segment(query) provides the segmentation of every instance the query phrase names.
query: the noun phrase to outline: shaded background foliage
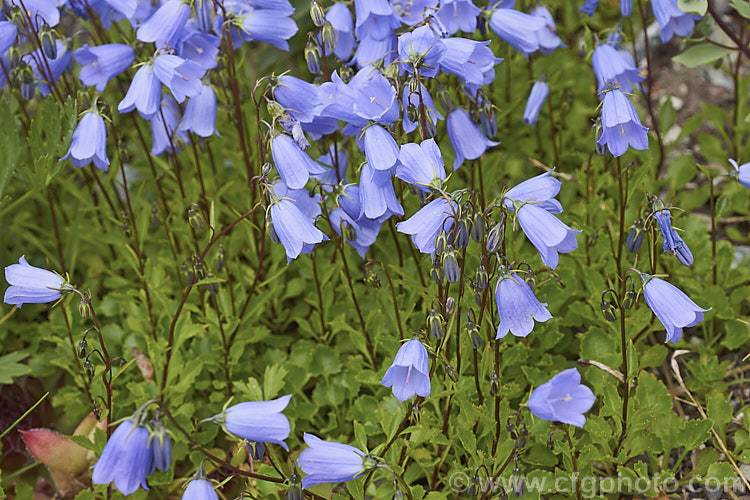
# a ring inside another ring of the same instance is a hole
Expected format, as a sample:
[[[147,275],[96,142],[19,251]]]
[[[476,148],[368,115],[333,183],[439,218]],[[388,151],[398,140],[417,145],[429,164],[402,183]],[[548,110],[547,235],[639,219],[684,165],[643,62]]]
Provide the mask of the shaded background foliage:
[[[409,485],[412,498],[454,498],[449,479],[457,472],[486,477],[527,477],[527,499],[555,493],[551,480],[576,471],[582,477],[675,477],[681,482],[736,481],[737,467],[750,462],[744,355],[748,346],[748,202],[747,189],[726,177],[728,158],[748,159],[747,61],[734,50],[705,61],[689,51],[701,41],[652,42],[648,88],[654,121],[642,94],[632,99],[651,133],[649,150],[628,152],[620,162],[595,154],[592,126],[600,105],[589,57],[597,35],[602,39],[619,18],[617,2],[604,2],[592,18],[580,14],[576,2],[548,2],[566,47],[527,60],[489,33],[493,52],[504,59],[487,94],[496,106],[500,145],[452,174],[450,189],[469,187],[482,193],[487,205],[506,188],[553,166],[563,185],[560,195],[566,224],[582,231],[577,251],[563,256],[555,272],[547,271],[521,233],[509,229],[506,242],[510,260],[526,260],[535,273],[537,298],[548,303],[554,320],[537,324],[530,337],[493,340],[498,320],[490,294],[479,330],[485,342],[475,351],[465,330],[468,310],[481,317],[468,284],[480,263],[479,245],[472,241],[465,255],[461,313],[444,314],[452,348],[444,363],[432,358],[432,396],[414,403],[399,403],[379,382],[403,338],[426,328],[425,318],[441,289],[429,278],[430,258],[411,251],[411,241],[386,222],[366,261],[344,244],[345,262],[335,247],[339,243],[324,218],[317,225],[333,239],[287,265],[285,251],[267,237],[261,212],[239,223],[208,251],[202,264],[210,277],[188,295],[178,319],[172,325],[198,256],[214,235],[253,207],[258,188],[250,188],[233,105],[238,96],[247,129],[250,168],[256,176],[269,156],[262,119],[270,120],[257,79],[286,71],[310,81],[302,55],[310,24],[306,3],[293,15],[300,28],[287,53],[262,44],[244,44],[234,56],[239,94],[234,97],[227,72],[216,76],[219,136],[193,143],[177,155],[151,156],[146,124],[133,114],[113,116],[119,144],[110,143],[110,170],[76,169],[60,159],[67,151],[83,96],[72,92],[62,105],[53,99],[23,101],[17,88],[4,90],[0,108],[0,261],[8,266],[24,253],[32,264],[66,273],[81,290],[90,290],[106,347],[116,357],[112,420],[123,418],[149,399],[162,398],[178,423],[214,454],[247,469],[246,451],[215,426],[195,424],[219,412],[226,401],[262,400],[291,393],[289,456],[272,451],[275,463],[286,476],[303,446],[302,431],[379,452]],[[657,194],[675,208],[672,215],[696,258],[692,269],[661,253],[661,240],[652,229],[637,257],[625,252],[620,263],[666,274],[699,305],[711,308],[700,325],[687,329],[679,345],[665,344],[661,326],[641,299],[625,316],[629,381],[633,383],[627,429],[623,432],[623,384],[595,365],[578,367],[598,398],[584,428],[567,437],[566,430],[531,416],[523,404],[531,390],[579,360],[592,360],[620,371],[622,359],[619,324],[601,316],[602,291],[618,287],[617,249],[631,223],[647,214],[647,194]],[[47,426],[67,435],[104,395],[101,360],[91,357],[95,376],[89,379],[75,350],[90,322],[77,315],[77,299],[66,298],[54,308],[29,304],[17,311],[5,306],[0,337],[1,428],[6,428],[46,391],[51,395],[19,427]],[[18,498],[29,498],[42,467],[32,467],[14,430],[3,441],[3,488]],[[175,432],[173,469],[150,477],[152,497],[177,497],[204,456]],[[336,498],[390,497],[394,484],[378,475],[334,488],[324,484],[313,491]],[[551,90],[536,127],[524,126],[521,117],[532,82],[544,74]],[[222,489],[228,499],[245,489],[257,497],[284,496],[283,485],[234,477]],[[640,1],[622,27],[645,67]],[[721,15],[735,32],[745,37],[746,11],[728,8]],[[349,288],[350,279],[378,362],[374,370]],[[421,206],[405,185],[396,180],[407,218]],[[122,77],[101,96],[112,106],[120,100],[127,79]],[[436,137],[448,166],[453,157],[442,121]],[[193,204],[211,229],[191,227],[186,213]],[[458,103],[467,100],[456,77],[448,77],[446,85]],[[356,168],[362,156],[350,140],[341,144]],[[621,212],[618,165],[627,181],[627,204]],[[725,42],[709,15],[699,30]],[[162,379],[171,329],[174,333],[168,379]],[[138,369],[137,352],[154,367],[152,379]],[[686,386],[680,385],[671,365],[676,348],[688,351],[675,359]],[[254,462],[254,471],[279,477],[269,462]],[[311,158],[325,153],[329,143],[312,143]],[[106,487],[79,493],[83,499],[102,496]],[[132,212],[122,189],[123,157]],[[127,23],[120,23],[123,41],[134,39]],[[726,81],[729,87],[718,99],[710,92]],[[533,477],[550,479],[542,490],[533,488]],[[210,468],[213,479],[224,480],[227,472]],[[100,438],[90,445],[99,454],[104,443]],[[418,131],[398,142],[418,141]],[[688,89],[672,88],[674,81],[686,82]]]

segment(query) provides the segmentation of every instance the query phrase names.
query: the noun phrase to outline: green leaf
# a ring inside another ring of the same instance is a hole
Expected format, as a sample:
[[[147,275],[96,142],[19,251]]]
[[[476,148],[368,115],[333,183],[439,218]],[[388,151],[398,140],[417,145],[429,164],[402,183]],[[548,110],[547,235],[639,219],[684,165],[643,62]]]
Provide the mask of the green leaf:
[[[96,452],[96,445],[88,437],[79,435],[72,435],[67,437],[77,444],[89,450]]]
[[[683,12],[688,13],[694,13],[702,16],[706,14],[708,5],[708,0],[678,0],[678,6]]]
[[[266,366],[263,381],[263,395],[266,400],[272,399],[276,397],[285,384],[285,378],[287,374],[287,370],[282,366],[276,364],[272,366]]]
[[[707,414],[709,418],[713,421],[719,434],[723,436],[726,425],[731,421],[733,414],[733,410],[730,404],[726,400],[723,394],[718,391],[713,391],[708,397],[706,402]]]
[[[747,19],[750,19],[750,1],[746,0],[731,0],[730,5],[736,10],[738,14]]]
[[[726,462],[722,462],[720,463],[715,463],[709,466],[705,477],[714,479],[724,486],[729,486],[736,481],[736,474],[732,466]],[[715,482],[712,486],[716,486]]]
[[[707,64],[717,60],[734,51],[730,49],[706,43],[702,43],[690,47],[682,53],[672,58],[673,61],[679,63],[688,68],[695,68],[704,64]]]
[[[0,384],[12,384],[14,378],[29,374],[33,371],[30,366],[19,362],[25,359],[30,355],[22,352],[13,352],[4,356],[0,357]]]
[[[710,436],[713,423],[709,418],[704,420],[692,420],[687,422],[684,429],[681,430],[678,434],[678,442],[684,446],[689,450],[694,449],[707,441]]]
[[[314,350],[313,355],[312,364],[310,368],[311,372],[314,376],[335,374],[341,372],[341,364],[338,353],[329,346],[321,344]]]

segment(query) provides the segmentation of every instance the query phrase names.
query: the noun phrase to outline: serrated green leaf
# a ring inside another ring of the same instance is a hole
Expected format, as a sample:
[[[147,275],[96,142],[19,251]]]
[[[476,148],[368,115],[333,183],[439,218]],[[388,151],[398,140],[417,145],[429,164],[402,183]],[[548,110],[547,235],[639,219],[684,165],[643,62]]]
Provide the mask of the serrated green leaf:
[[[20,362],[24,360],[30,356],[23,352],[13,352],[0,357],[0,385],[13,383],[13,379],[20,376],[27,375],[32,372],[31,367]]]
[[[702,420],[692,420],[687,422],[685,428],[678,433],[678,441],[689,450],[694,449],[707,441],[711,434],[711,429],[713,426],[713,422],[709,419]]]

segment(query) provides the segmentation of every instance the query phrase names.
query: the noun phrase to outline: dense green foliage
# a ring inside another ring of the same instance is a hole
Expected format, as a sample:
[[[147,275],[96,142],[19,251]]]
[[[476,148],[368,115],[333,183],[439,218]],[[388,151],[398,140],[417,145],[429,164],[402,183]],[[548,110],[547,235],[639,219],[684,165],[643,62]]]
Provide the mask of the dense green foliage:
[[[332,239],[287,264],[284,248],[268,238],[264,211],[269,202],[258,182],[263,164],[271,160],[267,142],[267,76],[288,71],[310,81],[302,56],[305,31],[314,29],[304,8],[294,15],[301,28],[288,54],[261,44],[244,44],[214,80],[219,101],[218,136],[192,142],[176,155],[151,156],[148,125],[134,114],[113,114],[109,172],[58,161],[67,152],[77,116],[92,95],[71,74],[63,77],[71,88],[63,104],[53,97],[23,101],[17,88],[6,89],[0,99],[0,261],[5,267],[24,254],[31,264],[67,274],[80,291],[90,291],[98,329],[78,314],[79,298],[71,294],[55,305],[4,306],[0,314],[0,402],[14,400],[0,426],[6,428],[46,392],[50,395],[18,428],[47,427],[68,435],[95,406],[114,423],[150,400],[159,400],[171,415],[162,418],[173,437],[175,462],[169,472],[157,472],[133,498],[176,498],[208,452],[237,468],[280,479],[279,483],[244,477],[212,459],[204,464],[211,478],[224,482],[224,498],[282,498],[305,432],[367,450],[381,457],[401,478],[397,488],[409,498],[454,498],[466,487],[493,484],[525,483],[523,498],[627,495],[635,491],[652,498],[691,487],[739,485],[738,468],[750,462],[750,416],[743,358],[750,343],[748,290],[750,273],[737,246],[748,245],[748,190],[727,176],[729,159],[750,159],[747,60],[739,51],[710,52],[712,45],[689,41],[651,47],[647,98],[641,93],[632,99],[650,133],[648,151],[630,151],[618,159],[595,153],[592,127],[599,103],[589,59],[596,39],[617,21],[616,2],[603,2],[594,18],[581,15],[575,1],[548,2],[566,47],[527,59],[490,34],[495,54],[504,58],[487,93],[497,110],[499,145],[451,174],[447,190],[470,188],[489,228],[501,215],[495,201],[506,188],[553,167],[561,182],[562,221],[580,231],[577,251],[562,255],[555,271],[547,270],[511,216],[506,220],[506,259],[533,272],[536,296],[548,305],[554,319],[537,324],[529,337],[494,339],[498,320],[493,297],[497,260],[473,239],[458,258],[465,280],[445,287],[430,278],[431,256],[418,253],[390,219],[364,260],[332,231],[324,213],[316,224]],[[288,453],[269,445],[270,458],[249,467],[245,448],[215,425],[199,422],[220,412],[227,402],[267,400],[292,393],[286,414],[292,426]],[[576,365],[597,398],[582,429],[537,419],[524,406],[531,391],[560,371]],[[664,329],[643,300],[641,284],[630,268],[663,275],[708,311],[699,326],[687,328],[679,344],[664,343]],[[437,356],[430,359],[431,396],[400,404],[380,382],[401,343],[417,333]],[[696,258],[690,269],[662,251],[662,240],[652,217],[639,253],[626,252],[625,239],[632,223],[648,215],[647,196],[657,194],[672,208],[673,221]],[[727,74],[736,90],[729,103],[691,89],[677,107],[666,86],[671,71],[688,84],[696,73],[669,59]],[[327,498],[391,498],[396,490],[390,474],[377,471],[342,485],[318,485],[310,491]],[[42,465],[23,471],[22,444],[5,439],[2,487],[17,498],[29,498]],[[521,123],[532,82],[545,74],[551,92],[535,128]],[[337,135],[337,147],[347,152],[352,177],[363,158],[352,139]],[[408,219],[421,205],[404,182],[394,181]],[[431,338],[426,316],[434,306],[444,318],[445,338]],[[124,75],[100,97],[115,108],[127,86]],[[627,41],[643,30],[636,1],[635,14],[622,22]],[[475,294],[472,285],[479,264],[486,264],[491,286]],[[89,355],[91,378],[76,351],[84,335],[89,347],[107,355]],[[442,121],[436,137],[448,166],[453,155]],[[106,438],[101,430],[92,441],[80,437],[77,442],[101,454]],[[634,278],[637,304],[625,309],[626,274]],[[106,486],[81,490],[76,499],[105,498]],[[460,104],[467,101],[456,77],[449,78],[449,92]],[[602,315],[602,293],[614,305],[614,322]],[[312,142],[311,158],[325,153],[333,141]],[[476,323],[482,346],[473,346],[467,319]],[[721,32],[708,15],[702,28],[712,37]],[[419,141],[419,129],[407,137],[396,127],[398,142]],[[728,26],[737,32],[748,23],[734,16]],[[176,421],[203,450],[195,447],[174,425]],[[105,358],[112,360],[111,396]]]

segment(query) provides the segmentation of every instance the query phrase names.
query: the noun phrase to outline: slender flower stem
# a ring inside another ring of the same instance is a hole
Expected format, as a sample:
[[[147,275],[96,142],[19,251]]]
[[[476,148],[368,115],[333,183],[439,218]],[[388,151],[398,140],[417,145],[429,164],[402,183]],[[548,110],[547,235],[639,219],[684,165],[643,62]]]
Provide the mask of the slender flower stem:
[[[176,323],[191,291],[196,281],[194,275],[188,283],[170,324],[170,327],[166,352],[166,357],[160,387],[160,391],[163,397],[165,393],[166,386],[170,361],[172,356]],[[226,234],[238,223],[253,214],[259,208],[256,206],[236,219],[227,226],[210,240],[199,257],[199,260],[203,261],[207,253],[218,240]]]
[[[750,58],[750,50],[743,42],[741,38],[736,35],[733,31],[721,18],[715,9],[712,0],[708,0],[707,5],[707,11],[719,27],[737,46],[738,50]]]
[[[620,445],[624,439],[627,431],[628,410],[629,402],[630,383],[628,371],[627,350],[628,344],[625,320],[626,309],[624,307],[624,299],[626,291],[626,281],[623,272],[622,260],[626,237],[624,224],[627,201],[627,171],[622,171],[621,160],[619,156],[616,161],[617,165],[618,191],[619,216],[618,227],[619,232],[616,265],[617,263],[617,276],[620,281],[620,290],[618,295],[619,317],[619,322],[621,342],[622,362],[621,368],[624,378],[622,393],[622,401],[623,405],[622,414],[622,431],[613,454],[616,455]]]
[[[654,172],[654,178],[657,179],[661,171],[665,156],[665,148],[656,113],[652,102],[653,84],[652,63],[647,30],[648,24],[648,18],[643,4],[643,0],[638,0],[642,24],[642,28],[644,40],[644,47],[647,65],[647,91],[644,96],[652,125],[656,136],[659,149],[659,160]]]
[[[569,425],[563,425],[565,431],[565,435],[567,439],[569,446],[575,479],[576,497],[580,500],[581,496],[580,486],[578,476],[578,470],[577,461],[574,448],[570,434]]]
[[[313,274],[317,292],[319,314],[321,326],[321,334],[325,337],[327,333],[327,328],[325,319],[323,303],[322,292],[320,281],[318,275],[315,253],[313,252],[309,255],[312,262]]]

